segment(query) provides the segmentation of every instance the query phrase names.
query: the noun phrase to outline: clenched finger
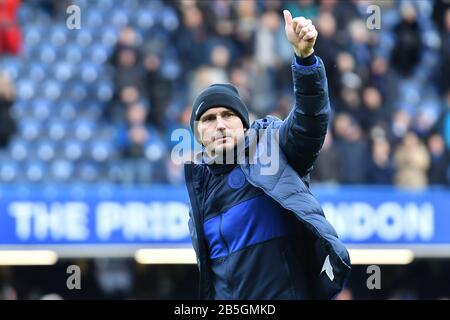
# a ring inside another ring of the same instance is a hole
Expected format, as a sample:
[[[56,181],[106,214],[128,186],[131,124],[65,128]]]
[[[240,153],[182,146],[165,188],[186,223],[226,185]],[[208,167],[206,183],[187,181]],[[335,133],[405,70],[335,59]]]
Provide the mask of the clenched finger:
[[[297,17],[293,19],[292,28],[293,26],[294,33],[295,31],[298,35],[298,32],[296,30],[299,25],[303,26],[306,20],[304,17]]]
[[[310,19],[306,19],[303,21],[299,22],[295,30],[297,34],[301,34],[300,33],[302,29],[311,25],[312,25],[312,21]]]
[[[308,32],[302,39],[306,41],[308,41],[314,39],[318,34],[317,30],[313,30],[313,31]]]
[[[309,25],[301,29],[299,33],[298,34],[299,38],[301,39],[307,34],[313,31],[315,31],[315,27],[313,25]]]

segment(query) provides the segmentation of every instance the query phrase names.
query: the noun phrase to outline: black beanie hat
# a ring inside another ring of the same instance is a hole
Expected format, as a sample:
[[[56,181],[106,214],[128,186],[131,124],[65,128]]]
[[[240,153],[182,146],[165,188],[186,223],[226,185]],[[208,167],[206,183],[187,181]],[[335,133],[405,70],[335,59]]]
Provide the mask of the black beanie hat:
[[[194,100],[190,122],[191,128],[195,133],[194,122],[199,120],[202,114],[211,108],[218,107],[225,107],[230,109],[236,113],[242,121],[244,128],[249,128],[249,116],[247,107],[241,99],[237,89],[231,84],[212,84],[199,94],[199,96]]]

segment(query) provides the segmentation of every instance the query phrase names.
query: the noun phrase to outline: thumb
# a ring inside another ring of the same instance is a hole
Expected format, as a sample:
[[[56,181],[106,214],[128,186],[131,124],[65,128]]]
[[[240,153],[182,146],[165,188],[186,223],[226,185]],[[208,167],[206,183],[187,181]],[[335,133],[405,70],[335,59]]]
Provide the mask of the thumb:
[[[293,20],[292,17],[292,16],[289,10],[283,10],[284,18],[285,20],[285,24],[289,26],[291,25]]]

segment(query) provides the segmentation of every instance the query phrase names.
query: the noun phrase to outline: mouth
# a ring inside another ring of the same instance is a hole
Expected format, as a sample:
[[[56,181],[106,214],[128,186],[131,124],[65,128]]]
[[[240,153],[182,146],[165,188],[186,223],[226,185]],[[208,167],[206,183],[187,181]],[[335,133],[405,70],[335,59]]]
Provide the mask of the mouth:
[[[218,137],[214,139],[214,142],[218,142],[221,143],[226,142],[226,139],[230,138],[227,136],[221,136],[223,137]]]

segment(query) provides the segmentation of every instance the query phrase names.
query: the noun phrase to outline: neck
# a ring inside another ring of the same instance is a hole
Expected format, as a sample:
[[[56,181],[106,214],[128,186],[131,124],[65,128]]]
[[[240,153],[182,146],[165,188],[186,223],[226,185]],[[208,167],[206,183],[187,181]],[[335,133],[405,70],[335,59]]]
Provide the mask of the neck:
[[[231,154],[231,152],[227,153],[226,151],[223,153],[214,157],[212,157],[208,156],[209,159],[207,159],[206,163],[209,170],[214,174],[223,174],[228,172],[232,170],[237,164],[237,150],[236,146]]]

